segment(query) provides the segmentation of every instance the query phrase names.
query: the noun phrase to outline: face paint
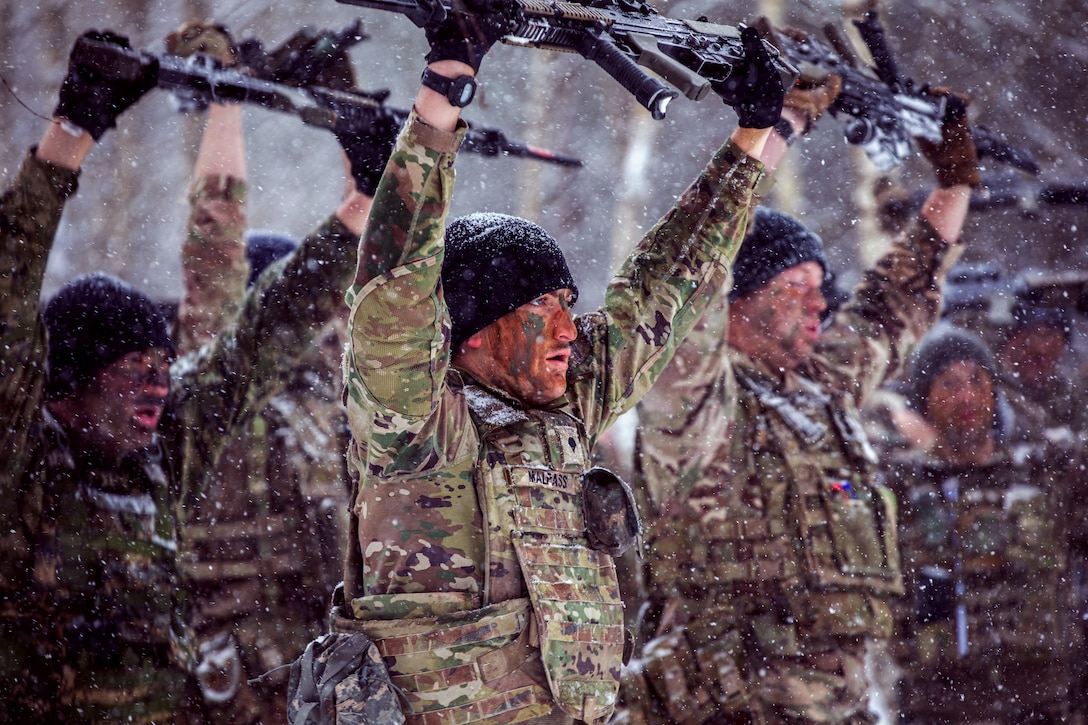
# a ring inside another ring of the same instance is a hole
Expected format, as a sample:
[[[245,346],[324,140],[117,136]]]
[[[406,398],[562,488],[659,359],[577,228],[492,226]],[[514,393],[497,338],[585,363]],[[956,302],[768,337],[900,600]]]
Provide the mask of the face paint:
[[[577,336],[570,309],[570,292],[565,289],[539,297],[497,320],[478,334],[481,341],[480,353],[491,360],[486,372],[474,371],[481,380],[491,386],[504,391],[527,405],[538,406],[549,403],[562,396],[566,390],[566,376],[570,355],[570,344]]]
[[[160,348],[146,351],[129,353],[104,368],[70,400],[71,421],[76,433],[90,446],[117,457],[150,445],[157,429],[169,390],[169,372],[170,356]]]
[[[734,303],[735,310],[746,318],[743,335],[746,339],[736,346],[774,367],[785,369],[795,368],[812,354],[821,330],[821,315],[827,306],[822,294],[823,268],[817,262],[807,261],[789,268],[778,274],[765,285]]]

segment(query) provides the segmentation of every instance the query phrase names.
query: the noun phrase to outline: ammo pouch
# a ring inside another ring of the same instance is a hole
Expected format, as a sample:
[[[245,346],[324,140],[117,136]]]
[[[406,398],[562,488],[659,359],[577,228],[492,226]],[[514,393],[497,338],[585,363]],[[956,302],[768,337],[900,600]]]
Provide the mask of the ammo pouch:
[[[614,557],[620,557],[637,543],[640,558],[642,554],[642,528],[633,494],[627,483],[604,467],[593,467],[585,472],[581,477],[582,497],[582,506],[588,544],[594,549],[604,551]]]
[[[739,631],[729,630],[700,643],[683,627],[646,643],[640,659],[624,669],[621,685],[622,708],[630,714],[632,722],[648,725],[696,725],[714,720],[721,715],[743,711],[749,699],[748,689],[737,665],[743,658],[743,645]]]
[[[365,634],[333,632],[320,637],[309,644],[302,655],[291,666],[288,690],[288,725],[401,725],[405,721],[398,696],[385,665],[374,644]]]

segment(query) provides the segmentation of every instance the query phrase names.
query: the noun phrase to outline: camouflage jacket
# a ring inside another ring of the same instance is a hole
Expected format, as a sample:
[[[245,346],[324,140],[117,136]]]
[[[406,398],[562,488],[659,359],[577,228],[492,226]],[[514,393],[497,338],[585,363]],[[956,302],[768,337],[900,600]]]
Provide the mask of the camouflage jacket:
[[[0,585],[5,603],[0,621],[17,654],[1,663],[10,681],[28,683],[24,701],[30,707],[54,706],[67,713],[79,708],[83,721],[168,722],[187,679],[183,624],[185,592],[177,587],[176,536],[179,503],[190,489],[199,486],[230,437],[275,390],[311,339],[315,324],[327,319],[341,299],[338,282],[349,276],[356,237],[333,218],[308,239],[279,281],[267,278],[243,300],[239,320],[208,345],[178,360],[171,368],[171,390],[154,449],[118,464],[98,461],[66,446],[64,432],[46,412],[42,391],[45,372],[46,332],[37,306],[44,272],[64,204],[77,188],[78,175],[40,162],[30,154],[0,201],[0,288],[5,300],[0,328],[0,405],[4,418],[2,441],[9,451],[0,484],[11,505],[4,508],[0,548]]]
[[[908,235],[901,237],[856,289],[852,300],[837,313],[808,361],[783,375],[725,345],[726,302],[685,341],[673,367],[641,404],[638,459],[650,520],[647,524],[651,553],[647,558],[649,586],[654,598],[686,602],[693,608],[677,621],[737,604],[736,592],[752,592],[756,615],[768,618],[768,637],[782,636],[781,625],[795,621],[798,635],[886,634],[890,620],[882,598],[900,587],[893,527],[882,519],[894,515],[894,503],[874,489],[871,473],[874,459],[859,422],[858,409],[867,395],[901,367],[914,346],[938,316],[942,278],[959,255],[962,245],[945,243],[931,226],[921,220]]]
[[[194,597],[194,627],[206,657],[199,670],[219,719],[239,723],[261,718],[261,709],[283,697],[250,693],[244,682],[295,660],[310,641],[327,630],[327,609],[342,572],[342,554],[346,542],[348,483],[346,456],[348,433],[340,392],[339,358],[343,349],[336,319],[321,330],[272,399],[231,442],[199,488],[184,503],[185,517],[180,532],[180,569]],[[188,351],[207,343],[226,326],[245,295],[249,270],[244,253],[246,182],[214,174],[197,180],[190,192],[190,216],[182,253],[185,293],[178,310],[179,350]],[[286,684],[285,673],[264,681],[280,688]],[[213,661],[220,664],[205,676]]]
[[[450,368],[449,320],[439,281],[443,253],[442,234],[453,184],[452,163],[462,135],[438,132],[413,116],[405,126],[377,194],[366,241],[376,252],[360,260],[360,278],[349,291],[351,341],[346,366],[349,416],[353,437],[350,459],[358,477],[345,582],[347,604],[355,618],[388,620],[441,615],[500,605],[489,586],[505,573],[487,565],[489,531],[483,520],[476,477],[482,443],[459,375]],[[601,433],[645,394],[709,299],[725,286],[763,167],[728,143],[715,155],[705,171],[639,245],[606,290],[604,309],[575,318],[579,337],[574,343],[566,396],[548,407],[580,430],[581,448],[588,451]],[[527,465],[545,467],[545,451],[556,444],[539,438],[515,442]]]
[[[1031,443],[1058,435],[1073,436],[1088,428],[1088,406],[1081,391],[1082,384],[1074,371],[1063,370],[1045,384],[1044,390],[1031,390],[1010,375],[1004,374],[999,376],[997,383],[1011,412],[1007,440],[1017,443]]]

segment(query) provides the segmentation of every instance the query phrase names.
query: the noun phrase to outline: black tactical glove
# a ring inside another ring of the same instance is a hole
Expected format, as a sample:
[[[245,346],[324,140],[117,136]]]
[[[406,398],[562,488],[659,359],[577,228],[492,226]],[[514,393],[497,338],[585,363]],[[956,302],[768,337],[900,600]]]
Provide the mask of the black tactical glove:
[[[54,112],[54,116],[66,119],[88,132],[97,143],[108,129],[115,127],[117,117],[156,85],[158,71],[157,62],[152,61],[141,66],[138,76],[132,80],[106,76],[101,69],[78,62],[72,54],[69,59],[68,70],[59,93],[59,101]],[[127,38],[108,31],[86,31],[81,38],[111,43],[126,49],[131,47]]]
[[[431,49],[425,57],[428,63],[444,60],[456,60],[466,63],[478,71],[483,58],[493,45],[513,28],[513,4],[499,0],[465,0],[465,4],[473,14],[448,13],[443,21],[426,25],[425,32]]]
[[[722,97],[737,112],[739,125],[745,128],[771,128],[780,120],[785,91],[781,77],[755,28],[743,27],[740,32],[747,62],[742,76],[726,80],[726,94]]]
[[[933,166],[939,187],[946,188],[960,185],[981,186],[981,178],[978,168],[978,156],[971,134],[967,110],[969,102],[967,97],[942,87],[922,89],[931,95],[947,97],[945,113],[942,119],[942,141],[938,144],[922,138],[917,139],[920,150],[926,158]]]
[[[365,195],[373,197],[390,156],[400,129],[400,124],[397,118],[386,109],[380,109],[377,114],[364,119],[342,118],[334,131],[338,141],[349,159],[356,190]]]

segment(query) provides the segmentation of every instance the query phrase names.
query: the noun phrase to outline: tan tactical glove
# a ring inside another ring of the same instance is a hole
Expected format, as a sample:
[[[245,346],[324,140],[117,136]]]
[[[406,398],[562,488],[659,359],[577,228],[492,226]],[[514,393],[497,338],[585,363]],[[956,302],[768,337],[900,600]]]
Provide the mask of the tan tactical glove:
[[[187,22],[166,36],[165,43],[166,52],[174,56],[187,57],[199,53],[217,59],[225,67],[233,66],[237,60],[237,55],[231,35],[225,26],[209,20]]]
[[[832,72],[821,78],[811,78],[803,75],[787,93],[784,102],[784,107],[792,109],[801,115],[805,120],[805,126],[802,135],[808,133],[814,124],[829,108],[842,90],[842,78]],[[807,41],[807,34],[795,28],[783,28],[780,32],[798,42]]]
[[[972,140],[967,110],[969,99],[963,95],[942,87],[925,89],[930,95],[947,97],[947,103],[942,125],[942,139],[939,144],[921,138],[917,139],[919,147],[924,156],[933,166],[939,187],[946,188],[965,184],[974,187],[981,186],[981,179],[978,168],[978,158],[976,149]]]

